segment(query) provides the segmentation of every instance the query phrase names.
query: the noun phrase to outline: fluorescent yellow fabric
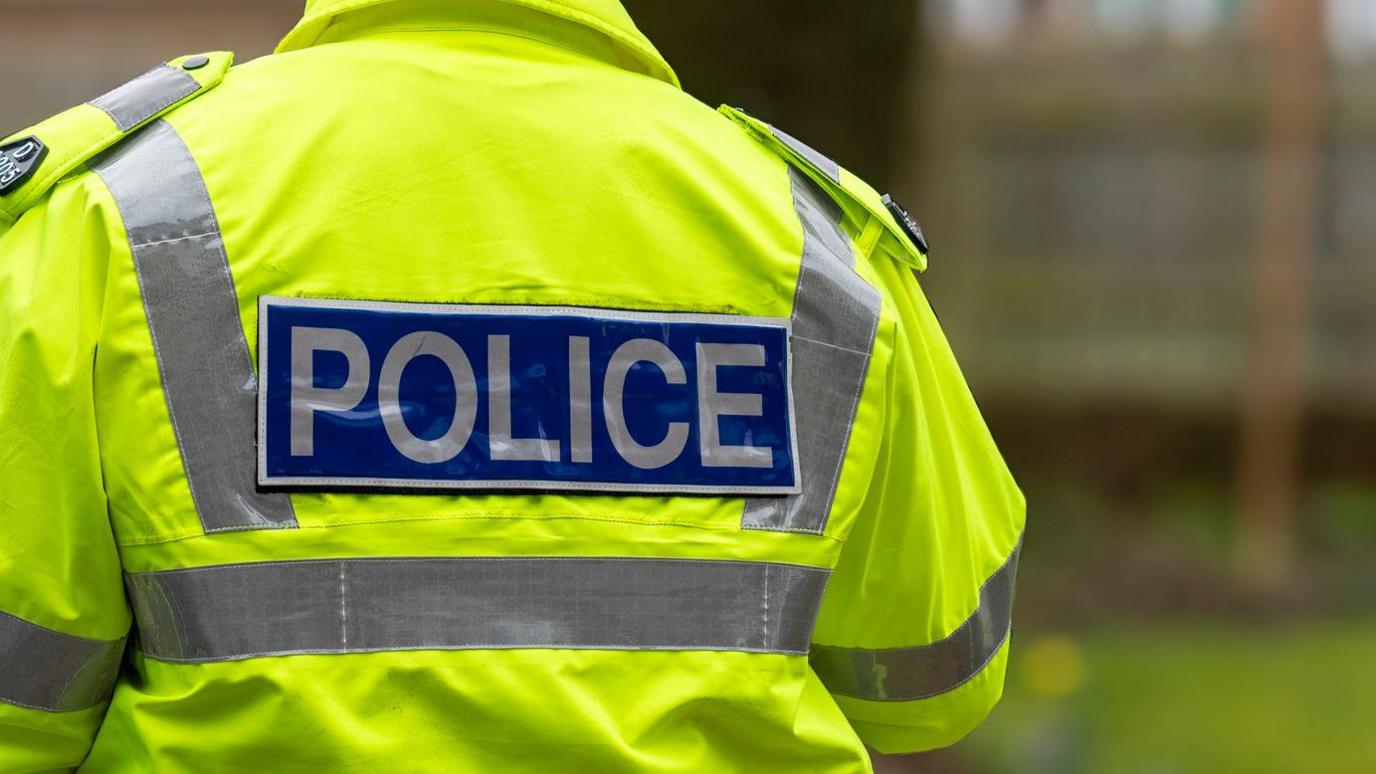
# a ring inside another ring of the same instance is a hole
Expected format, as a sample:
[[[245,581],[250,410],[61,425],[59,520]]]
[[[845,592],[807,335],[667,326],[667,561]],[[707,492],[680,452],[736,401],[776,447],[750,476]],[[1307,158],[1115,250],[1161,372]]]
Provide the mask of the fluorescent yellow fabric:
[[[611,0],[374,2],[315,2],[276,55],[232,68],[218,87],[166,114],[200,166],[223,233],[247,341],[255,348],[257,298],[264,295],[471,303],[546,304],[790,317],[804,237],[792,200],[788,164],[758,137],[680,92],[670,69]],[[835,568],[814,641],[844,647],[899,647],[938,641],[974,610],[981,581],[1007,557],[1021,528],[1022,502],[991,443],[904,257],[908,248],[876,238],[874,201],[846,213],[861,256],[857,269],[884,297],[879,331],[825,535],[742,530],[740,498],[529,494],[292,494],[300,529],[203,534],[179,457],[124,227],[109,193],[96,175],[73,173],[32,204],[0,241],[0,609],[72,635],[118,638],[129,625],[119,574],[249,561],[362,556],[631,556],[742,559]],[[292,656],[184,666],[133,656],[102,721],[97,710],[53,714],[0,703],[0,771],[78,767],[94,772],[375,770],[656,771],[861,771],[869,768],[861,740],[891,751],[945,745],[969,729],[999,696],[1004,656],[959,690],[921,702],[876,703],[830,697],[801,656],[721,652],[564,651],[531,649]]]
[[[813,643],[851,648],[880,649],[920,646],[944,640],[978,609],[982,584],[1005,563],[1021,539],[1026,504],[990,437],[934,315],[911,272],[897,261],[872,261],[876,283],[885,290],[886,310],[896,319],[875,354],[887,353],[882,432],[865,437],[862,448],[878,449],[864,502],[840,536],[846,541],[827,590],[813,636]],[[871,701],[845,696],[836,699],[864,742],[883,752],[912,752],[951,745],[979,724],[1000,698],[1009,647],[1006,641],[987,665],[966,683],[941,695],[914,701]],[[855,437],[848,458],[858,455]]]
[[[413,28],[420,28],[418,22],[433,13],[448,14],[452,21],[452,12],[460,7],[467,13],[466,22],[495,13],[503,17],[508,31],[519,30],[523,10],[530,9],[544,16],[568,21],[602,36],[621,53],[620,62],[629,69],[643,72],[677,86],[677,76],[649,41],[641,34],[618,0],[496,0],[498,8],[487,0],[430,0],[426,2],[409,2],[405,19],[399,19],[393,7],[380,9],[394,21],[401,21]],[[277,47],[278,54],[314,45],[329,34],[331,26],[348,21],[359,12],[395,4],[396,0],[307,0],[304,17]],[[545,26],[547,20],[528,19],[528,23]]]
[[[73,180],[57,186],[43,206],[26,213],[12,228],[0,233],[0,610],[57,632],[95,639],[122,638],[130,625],[115,542],[105,515],[107,503],[101,483],[102,463],[95,408],[93,363],[101,331],[113,216],[111,203],[96,190]],[[0,771],[44,770],[81,761],[101,719],[101,708],[67,713],[47,713],[0,702]]]
[[[0,146],[20,137],[37,136],[47,147],[49,153],[35,173],[16,190],[0,197],[0,231],[6,228],[26,210],[41,200],[57,182],[66,176],[80,170],[81,166],[95,155],[128,136],[132,130],[120,130],[111,118],[94,105],[85,103],[0,140]],[[163,107],[158,113],[148,118],[145,123],[196,98],[219,83],[233,62],[233,54],[226,52],[206,53],[208,61],[204,66],[186,72],[201,85],[198,91]],[[181,57],[170,62],[174,67],[189,57]]]
[[[817,184],[829,193],[840,207],[847,227],[856,235],[863,252],[882,254],[906,263],[919,271],[927,269],[927,256],[904,234],[893,216],[886,208],[879,193],[844,168],[838,168],[838,180],[834,180],[773,136],[768,125],[731,106],[721,106],[718,111],[747,128],[755,139],[800,168]]]

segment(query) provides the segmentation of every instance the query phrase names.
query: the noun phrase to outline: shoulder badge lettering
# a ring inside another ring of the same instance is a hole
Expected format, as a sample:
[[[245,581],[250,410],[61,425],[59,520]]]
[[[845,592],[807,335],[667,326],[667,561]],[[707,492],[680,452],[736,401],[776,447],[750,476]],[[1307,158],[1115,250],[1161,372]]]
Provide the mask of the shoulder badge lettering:
[[[35,171],[46,154],[47,148],[36,137],[30,136],[12,142],[0,147],[0,195],[5,195],[19,186]]]

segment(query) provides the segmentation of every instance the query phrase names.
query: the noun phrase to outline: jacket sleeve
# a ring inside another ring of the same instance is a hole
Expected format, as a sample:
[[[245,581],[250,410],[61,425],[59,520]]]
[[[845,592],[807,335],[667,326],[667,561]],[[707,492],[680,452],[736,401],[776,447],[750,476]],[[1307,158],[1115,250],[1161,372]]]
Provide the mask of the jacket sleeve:
[[[110,240],[101,208],[76,178],[59,185],[48,198],[10,224],[0,223],[0,771],[15,772],[62,770],[79,766],[91,746],[117,675],[130,622],[102,483],[93,382]]]
[[[892,330],[892,354],[885,385],[885,419],[874,479],[845,545],[822,606],[810,659],[815,671],[866,744],[884,753],[914,752],[951,745],[976,727],[1000,699],[1007,662],[1014,580],[1024,521],[1024,500],[992,440],[931,309],[911,272],[893,261],[875,261],[884,296],[892,303],[898,321]]]

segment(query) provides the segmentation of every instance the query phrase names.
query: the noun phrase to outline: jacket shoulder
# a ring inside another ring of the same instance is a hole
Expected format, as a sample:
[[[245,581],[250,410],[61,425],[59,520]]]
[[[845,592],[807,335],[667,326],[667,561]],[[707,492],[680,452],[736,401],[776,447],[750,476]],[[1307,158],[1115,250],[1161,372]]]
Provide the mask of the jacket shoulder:
[[[877,234],[874,251],[884,253],[921,271],[926,269],[928,249],[925,238],[916,221],[891,197],[882,195],[862,180],[827,157],[783,131],[730,106],[723,105],[717,111],[745,129],[754,140],[808,177],[839,206],[848,231],[858,236],[868,232]]]
[[[40,202],[59,181],[77,171],[95,156],[112,147],[148,123],[171,112],[220,84],[234,60],[230,51],[184,56],[157,66],[109,92],[0,140],[0,226],[16,221],[26,211]]]

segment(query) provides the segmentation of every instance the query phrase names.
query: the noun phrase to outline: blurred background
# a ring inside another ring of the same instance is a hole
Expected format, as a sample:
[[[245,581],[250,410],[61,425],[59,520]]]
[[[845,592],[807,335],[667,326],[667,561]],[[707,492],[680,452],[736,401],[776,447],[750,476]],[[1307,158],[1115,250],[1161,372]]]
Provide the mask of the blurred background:
[[[880,772],[999,773],[1376,772],[1376,380],[1376,0],[694,0],[630,0],[627,7],[699,99],[736,104],[809,142],[910,206],[932,242],[931,270],[921,278],[1030,505],[1006,698],[984,727],[950,751],[877,760]],[[0,130],[8,132],[100,93],[167,57],[208,49],[235,49],[242,61],[268,52],[301,10],[294,0],[0,0],[6,35],[0,54]]]

